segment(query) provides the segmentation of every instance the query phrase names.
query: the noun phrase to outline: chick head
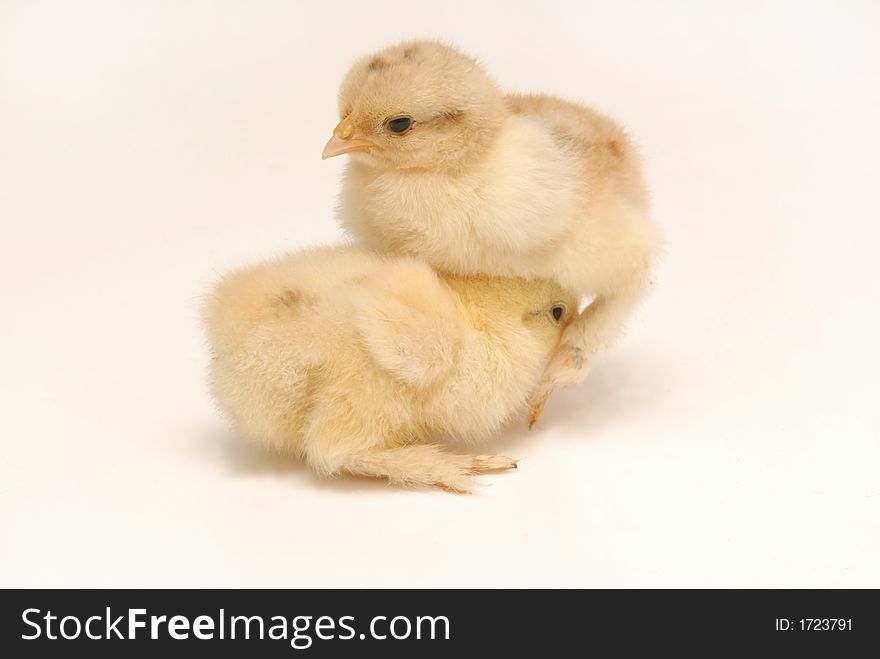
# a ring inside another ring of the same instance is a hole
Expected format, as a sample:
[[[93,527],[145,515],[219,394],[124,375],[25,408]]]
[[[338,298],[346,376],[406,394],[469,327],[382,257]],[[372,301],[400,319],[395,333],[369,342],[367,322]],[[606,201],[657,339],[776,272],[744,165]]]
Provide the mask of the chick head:
[[[505,278],[484,276],[466,277],[446,276],[446,281],[458,294],[467,308],[472,310],[474,325],[509,329],[521,334],[523,329],[536,343],[545,356],[549,356],[558,344],[563,331],[578,314],[578,298],[565,290],[556,282],[548,279]]]
[[[565,328],[578,314],[578,298],[566,291],[555,281],[544,279],[519,280],[520,291],[516,294],[521,297],[520,321],[549,353],[556,347]]]
[[[355,62],[342,83],[339,94],[340,121],[324,149],[323,159],[351,152],[360,162],[387,169],[438,168],[460,168],[468,155],[488,143],[501,124],[506,108],[504,97],[490,78],[475,60],[444,44],[426,41],[412,41],[390,47]]]

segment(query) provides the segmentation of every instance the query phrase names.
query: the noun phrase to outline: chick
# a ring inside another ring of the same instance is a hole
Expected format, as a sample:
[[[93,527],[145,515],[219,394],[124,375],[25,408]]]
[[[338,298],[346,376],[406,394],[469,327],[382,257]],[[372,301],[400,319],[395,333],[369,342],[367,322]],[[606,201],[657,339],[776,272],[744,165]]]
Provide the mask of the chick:
[[[391,47],[355,62],[340,88],[339,105],[341,119],[323,153],[324,158],[351,153],[340,198],[340,217],[345,230],[363,244],[379,252],[425,259],[435,270],[466,276],[484,273],[492,276],[549,278],[580,297],[594,300],[568,328],[531,400],[530,427],[537,419],[555,387],[583,380],[593,356],[617,337],[648,286],[651,266],[660,244],[659,232],[649,218],[649,201],[638,156],[625,131],[614,122],[588,108],[553,97],[504,95],[475,60],[441,43],[414,41]]]
[[[553,281],[437,275],[425,263],[407,258],[382,257],[352,247],[316,249],[289,255],[226,275],[207,298],[203,316],[212,355],[210,374],[213,395],[219,407],[243,435],[280,451],[301,456],[317,472],[328,476],[343,472],[386,478],[395,483],[441,487],[467,493],[476,485],[473,474],[516,467],[516,461],[501,455],[458,455],[425,441],[442,435],[471,443],[490,437],[525,404],[577,303]]]

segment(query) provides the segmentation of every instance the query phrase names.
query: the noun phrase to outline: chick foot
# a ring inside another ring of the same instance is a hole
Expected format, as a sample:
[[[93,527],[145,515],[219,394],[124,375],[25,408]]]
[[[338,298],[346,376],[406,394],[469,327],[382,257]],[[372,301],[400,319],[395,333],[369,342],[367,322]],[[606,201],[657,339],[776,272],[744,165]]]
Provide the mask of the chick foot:
[[[494,454],[496,455],[487,455],[473,456],[470,468],[471,473],[477,474],[518,468],[518,460],[513,459],[503,455]]]
[[[527,418],[528,428],[530,431],[543,414],[546,404],[554,390],[551,389],[545,393],[538,395],[533,395],[532,400],[531,398],[529,413]]]
[[[434,483],[434,486],[450,492],[467,494],[472,493],[474,489],[482,484],[472,477],[473,475],[512,469],[516,469],[518,461],[503,455],[481,455],[479,456],[456,456],[458,464],[456,470]]]
[[[579,347],[565,342],[560,344],[544,371],[541,381],[535,389],[530,399],[530,407],[527,419],[529,429],[531,429],[540,418],[549,399],[556,389],[575,383],[583,381],[589,372],[589,362],[585,355],[585,351]]]
[[[313,446],[308,458],[320,470],[322,465],[328,465],[328,458],[337,460],[329,469],[324,466],[324,471],[330,475],[343,472],[388,479],[392,483],[413,487],[436,486],[451,492],[470,493],[482,484],[474,476],[478,474],[516,468],[517,461],[502,455],[464,455],[447,452],[437,445],[413,445],[384,448],[377,447],[373,449],[344,456],[334,454],[336,444]],[[315,450],[320,448],[330,451],[330,455]]]

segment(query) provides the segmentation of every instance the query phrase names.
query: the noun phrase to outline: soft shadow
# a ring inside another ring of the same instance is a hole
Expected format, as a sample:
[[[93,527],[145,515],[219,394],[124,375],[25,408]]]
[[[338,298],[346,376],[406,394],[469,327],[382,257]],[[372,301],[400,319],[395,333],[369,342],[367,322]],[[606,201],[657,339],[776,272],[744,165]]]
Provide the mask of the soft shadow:
[[[194,448],[202,458],[207,460],[233,477],[266,477],[290,481],[291,485],[306,483],[308,487],[323,490],[362,492],[413,490],[392,485],[385,480],[351,475],[344,475],[333,478],[320,477],[309,469],[301,460],[295,457],[282,455],[262,447],[241,437],[233,431],[218,424],[192,433]]]
[[[574,425],[586,434],[596,434],[611,426],[629,424],[642,414],[653,413],[672,389],[674,376],[677,371],[675,365],[667,356],[661,357],[654,353],[639,353],[627,352],[609,355],[597,362],[589,376],[583,383],[564,388],[556,392],[548,403],[540,423],[546,423],[545,428]]]
[[[570,430],[577,429],[576,437],[587,439],[597,436],[612,427],[625,426],[643,414],[653,414],[666,396],[672,389],[674,366],[671,360],[659,358],[656,354],[626,352],[599,357],[586,381],[556,391],[548,402],[541,418],[531,431],[527,428],[525,413],[506,428],[497,439],[481,446],[480,452],[514,453],[520,448],[530,446],[542,436],[551,436],[554,432],[572,437]]]

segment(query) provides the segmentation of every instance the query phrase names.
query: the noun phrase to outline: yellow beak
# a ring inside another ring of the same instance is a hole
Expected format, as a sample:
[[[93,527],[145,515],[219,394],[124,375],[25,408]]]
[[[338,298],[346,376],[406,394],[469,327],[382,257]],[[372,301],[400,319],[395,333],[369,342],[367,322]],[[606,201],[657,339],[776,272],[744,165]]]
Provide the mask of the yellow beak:
[[[323,160],[336,156],[356,151],[364,151],[374,146],[374,144],[366,140],[353,137],[354,133],[354,128],[351,123],[350,118],[347,116],[334,128],[333,135],[325,146],[321,156]]]

